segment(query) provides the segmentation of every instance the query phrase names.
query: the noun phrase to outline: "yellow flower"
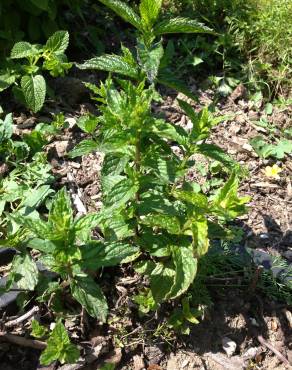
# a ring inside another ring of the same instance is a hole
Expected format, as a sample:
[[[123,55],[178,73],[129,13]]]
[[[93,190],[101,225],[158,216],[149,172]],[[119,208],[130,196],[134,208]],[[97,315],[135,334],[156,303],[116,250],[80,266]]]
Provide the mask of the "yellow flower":
[[[279,173],[283,171],[281,169],[278,165],[274,164],[271,168],[271,166],[267,166],[265,169],[265,175],[268,177],[275,179],[280,179]]]

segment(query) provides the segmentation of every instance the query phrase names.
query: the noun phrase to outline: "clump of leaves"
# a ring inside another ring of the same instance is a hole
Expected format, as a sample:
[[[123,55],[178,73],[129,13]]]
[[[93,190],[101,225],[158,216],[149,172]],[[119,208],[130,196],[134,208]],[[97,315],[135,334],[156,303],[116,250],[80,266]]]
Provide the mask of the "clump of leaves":
[[[102,241],[91,240],[90,231],[99,223],[97,214],[90,214],[74,219],[70,198],[66,191],[62,189],[56,194],[51,203],[48,217],[46,221],[38,217],[26,217],[16,214],[10,215],[15,223],[22,226],[22,236],[14,241],[10,236],[10,245],[16,247],[19,251],[12,263],[9,279],[9,287],[14,283],[21,289],[32,291],[37,288],[40,296],[50,296],[60,290],[60,285],[53,282],[37,285],[42,282],[35,260],[30,256],[30,250],[35,250],[39,252],[38,261],[47,269],[55,273],[61,280],[61,288],[69,289],[74,299],[80,303],[90,315],[99,319],[104,322],[107,315],[107,303],[101,289],[87,271],[95,271],[102,267],[116,265],[137,252],[137,247],[126,243],[115,242],[110,244]]]
[[[7,65],[0,73],[0,92],[14,84],[13,91],[15,96],[30,109],[34,112],[40,111],[44,103],[46,94],[46,82],[41,71],[48,71],[52,77],[63,76],[71,67],[73,63],[68,63],[65,53],[69,43],[69,35],[67,31],[57,31],[48,39],[45,45],[33,44],[22,41],[16,43],[12,48],[10,56],[7,61]]]
[[[43,365],[48,365],[57,360],[62,364],[67,363],[75,363],[78,359],[80,354],[78,348],[70,342],[70,339],[66,330],[64,326],[61,321],[58,321],[52,330],[49,334],[48,338],[46,339],[47,345],[40,358],[40,363]],[[32,324],[32,330],[31,335],[37,338],[43,338],[47,337],[47,329],[43,326],[37,321],[33,319]]]

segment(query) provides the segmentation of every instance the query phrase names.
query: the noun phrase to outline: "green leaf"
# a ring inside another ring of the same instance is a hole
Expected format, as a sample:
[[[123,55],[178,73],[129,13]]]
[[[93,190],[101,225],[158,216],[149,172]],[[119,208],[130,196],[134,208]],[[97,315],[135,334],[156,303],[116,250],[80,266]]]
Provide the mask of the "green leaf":
[[[164,52],[163,46],[161,41],[157,43],[153,44],[148,48],[141,40],[138,44],[137,49],[138,55],[138,59],[144,71],[145,72],[150,83],[153,83],[156,78],[158,74],[161,59],[162,59]]]
[[[51,194],[55,192],[50,188],[50,185],[43,185],[36,189],[30,189],[28,196],[27,194],[24,200],[23,205],[31,208],[36,208]]]
[[[193,221],[191,226],[193,237],[193,243],[195,250],[194,249],[196,256],[200,257],[207,253],[209,247],[208,230],[208,224],[206,218],[202,215],[197,215]]]
[[[292,154],[292,140],[282,139],[280,140],[279,140],[274,150],[274,156],[278,159],[282,159],[284,158],[286,154]]]
[[[139,74],[137,67],[134,66],[127,62],[123,56],[113,55],[107,54],[102,56],[93,58],[86,61],[82,64],[77,64],[78,69],[94,69],[106,71],[123,75],[136,79],[138,78]]]
[[[159,15],[159,13],[161,9],[162,4],[162,0],[141,0],[140,6],[139,7],[140,13],[143,23],[146,27],[146,29],[150,30],[153,25],[156,21]]]
[[[108,309],[106,299],[99,286],[95,283],[93,279],[87,276],[88,277],[79,277],[74,280],[71,285],[71,291],[73,296],[86,310],[89,315],[93,317],[97,318],[103,322],[105,322],[107,317]]]
[[[40,49],[34,45],[33,45],[28,42],[27,42],[19,41],[21,42],[17,42],[13,47],[11,51],[11,56],[10,54],[11,59],[18,59],[32,57],[39,53],[40,51]]]
[[[77,126],[83,131],[90,134],[93,134],[99,122],[99,121],[98,117],[91,115],[84,115],[86,116],[81,116],[77,121]]]
[[[47,11],[49,8],[49,0],[30,0],[34,5],[40,9]]]
[[[143,216],[140,221],[143,224],[153,228],[156,227],[164,229],[168,231],[169,233],[174,234],[180,234],[181,232],[181,227],[179,219],[177,218],[178,217],[161,214],[149,214],[151,215]]]
[[[249,200],[251,198],[247,197],[239,198],[237,194],[238,187],[239,183],[238,178],[235,173],[232,173],[229,179],[223,187],[218,191],[213,199],[212,206],[213,212],[221,217],[224,217],[226,220],[233,219],[238,216],[244,214],[246,211],[245,205]]]
[[[151,271],[150,278],[150,282],[152,294],[154,299],[156,303],[160,303],[168,298],[174,285],[175,277],[176,272],[173,266],[168,266],[161,263],[156,263],[155,268]],[[138,271],[139,273],[139,268]]]
[[[67,48],[69,44],[69,33],[66,31],[57,31],[48,39],[45,46],[45,50],[47,50],[53,53],[59,54],[64,53]]]
[[[18,255],[14,257],[12,265],[12,271],[14,276],[14,280],[16,283],[18,288],[26,290],[33,291],[37,284],[38,280],[38,269],[35,263],[28,253],[27,255],[23,256]]]
[[[208,157],[221,163],[228,169],[231,171],[241,172],[241,167],[239,163],[238,163],[234,160],[220,148],[218,146],[211,144],[207,144],[203,144],[197,145],[197,152],[198,152]]]
[[[103,163],[102,174],[103,176],[114,175],[120,175],[125,168],[127,164],[129,161],[129,156],[125,155],[123,156],[107,154],[104,159]]]
[[[35,76],[23,76],[21,80],[21,88],[24,95],[27,106],[35,113],[41,109],[44,103],[46,94],[46,84],[45,80],[42,75],[37,75]]]
[[[168,299],[174,299],[179,296],[186,292],[193,281],[196,275],[197,269],[197,260],[193,256],[193,252],[191,248],[189,248],[178,246],[172,246],[172,252],[173,262],[175,266],[175,274],[174,283],[169,294],[167,296]]]
[[[262,136],[257,136],[255,137],[249,141],[251,145],[257,154],[261,157],[266,158],[270,156],[273,156],[275,152],[275,146],[266,142]]]
[[[127,22],[128,22],[138,29],[142,31],[142,23],[140,17],[135,13],[133,9],[124,2],[117,0],[98,0],[102,3],[111,9],[118,15]]]
[[[135,197],[135,195],[138,190],[138,185],[134,183],[131,179],[124,178],[116,184],[113,187],[106,195],[106,201],[105,199],[106,206],[110,206],[114,208],[116,208],[124,204]]]
[[[160,84],[164,85],[167,87],[175,90],[182,93],[191,99],[195,101],[197,100],[197,98],[190,90],[185,84],[184,82],[178,79],[172,71],[165,73],[165,71],[164,71],[158,75],[157,80]]]
[[[31,323],[32,329],[31,334],[33,337],[40,338],[44,337],[47,331],[45,327],[41,325],[40,324],[37,320],[33,319]]]
[[[43,365],[50,365],[53,361],[58,360],[63,364],[66,363],[75,363],[78,359],[80,354],[78,348],[74,345],[70,343],[70,339],[64,326],[61,322],[58,322],[50,334],[50,336],[47,342],[47,348],[43,352],[40,358],[40,363]]]
[[[71,158],[75,158],[80,156],[84,156],[91,153],[92,152],[96,151],[98,149],[99,145],[95,140],[89,139],[87,139],[82,141],[74,147],[74,149],[68,153],[68,156]]]
[[[15,81],[16,80],[16,76],[8,73],[6,74],[4,74],[0,75],[0,92],[4,91],[6,89],[12,85]]]
[[[154,31],[155,35],[159,35],[173,33],[210,33],[210,34],[214,33],[212,30],[203,24],[191,19],[187,18],[179,17],[178,17],[170,19],[164,20],[159,23],[154,27]]]
[[[4,121],[0,119],[0,143],[7,140],[11,138],[13,133],[13,122],[12,113],[10,113],[6,115]]]
[[[203,194],[196,193],[192,191],[189,191],[177,189],[172,192],[172,195],[176,198],[182,201],[187,202],[193,205],[195,209],[205,213],[208,211],[208,198]]]
[[[136,255],[139,249],[133,245],[121,242],[102,243],[98,241],[93,241],[83,246],[82,245],[81,249],[83,265],[84,268],[93,270],[94,271],[102,267],[113,266],[123,263],[123,260],[131,256]]]
[[[65,188],[62,188],[55,196],[52,202],[48,218],[49,223],[53,225],[56,236],[60,235],[60,237],[65,237],[68,233],[73,222],[73,211],[71,205],[71,201],[69,196]]]

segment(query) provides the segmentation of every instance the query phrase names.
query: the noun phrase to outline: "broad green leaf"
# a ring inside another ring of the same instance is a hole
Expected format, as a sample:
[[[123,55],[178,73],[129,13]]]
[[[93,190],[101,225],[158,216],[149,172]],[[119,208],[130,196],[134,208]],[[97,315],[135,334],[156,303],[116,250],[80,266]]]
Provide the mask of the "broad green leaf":
[[[13,121],[12,114],[10,113],[6,115],[4,120],[1,120],[0,118],[0,143],[6,140],[10,139],[13,133]]]
[[[40,358],[40,363],[43,365],[50,365],[53,361],[58,360],[63,364],[66,363],[75,363],[78,359],[80,354],[77,347],[71,343],[65,327],[61,322],[58,322],[50,334],[49,338],[47,342],[47,348],[43,352]]]
[[[146,74],[148,79],[150,83],[153,83],[156,78],[158,74],[161,59],[162,59],[164,51],[161,41],[155,44],[152,44],[150,48],[146,47],[147,46],[143,43],[145,42],[140,41],[137,46],[138,58],[142,68]]]
[[[162,4],[162,0],[141,0],[139,8],[141,17],[144,25],[146,26],[146,29],[150,30],[153,25],[156,21],[159,15],[159,13],[161,9]]]
[[[72,210],[70,197],[65,188],[62,188],[55,196],[52,202],[50,210],[48,219],[49,223],[53,225],[56,236],[60,235],[60,236],[66,237],[73,222],[73,210]]]
[[[172,194],[174,197],[182,201],[187,202],[193,205],[195,209],[200,210],[200,211],[205,213],[208,209],[208,201],[207,197],[203,194],[196,193],[191,191],[182,190],[178,189],[173,191]]]
[[[142,31],[142,23],[140,17],[136,14],[134,10],[124,2],[117,0],[98,0],[102,3],[111,9],[118,15],[127,22],[128,22],[138,29]]]
[[[238,178],[233,171],[229,179],[223,187],[217,193],[213,199],[212,206],[213,212],[221,217],[223,217],[228,220],[233,219],[238,216],[244,214],[246,210],[245,205],[249,200],[251,198],[247,197],[239,198],[237,192],[239,183]]]
[[[156,303],[159,303],[169,298],[172,289],[174,285],[176,272],[174,266],[168,266],[162,263],[156,263],[155,267],[152,271],[150,275],[150,284],[153,297]]]
[[[28,196],[26,193],[26,196],[24,200],[23,205],[31,208],[36,208],[51,194],[55,192],[51,189],[50,185],[43,185],[36,189],[32,189],[29,190]]]
[[[76,233],[78,233],[84,231],[89,231],[95,228],[99,225],[100,219],[100,218],[99,214],[95,213],[91,213],[81,217],[74,222],[74,228]]]
[[[40,9],[47,11],[49,7],[49,0],[30,0],[34,5]]]
[[[30,239],[27,243],[27,247],[43,252],[47,254],[51,254],[55,251],[56,247],[56,245],[52,242],[46,239],[37,238],[32,238],[34,239]],[[43,238],[47,237],[45,236],[47,235],[40,234],[39,236]],[[50,234],[46,236],[49,236],[49,238],[51,234]]]
[[[77,126],[83,131],[90,134],[93,134],[99,122],[99,121],[98,117],[91,115],[84,115],[86,116],[81,116],[77,121]]]
[[[125,168],[127,164],[129,161],[129,156],[125,155],[124,156],[120,155],[116,155],[107,154],[105,157],[103,162],[102,173],[103,176],[114,175],[120,175]]]
[[[158,35],[173,33],[214,33],[212,30],[203,24],[191,19],[187,18],[179,17],[164,20],[154,26],[154,32],[157,36]]]
[[[211,144],[207,144],[203,144],[197,145],[197,152],[198,152],[206,156],[223,164],[225,167],[231,171],[236,171],[237,173],[241,172],[241,167],[239,163],[238,163],[234,160],[220,148],[218,146]]]
[[[32,336],[38,338],[43,338],[47,331],[45,327],[40,324],[37,320],[33,319],[31,323],[32,330],[31,333]]]
[[[191,226],[193,237],[193,241],[194,251],[196,256],[200,257],[207,253],[209,247],[208,230],[208,226],[207,219],[202,215],[197,215],[193,221]]]
[[[33,45],[28,42],[19,41],[21,42],[17,42],[13,47],[11,51],[11,56],[10,54],[11,59],[17,59],[26,58],[34,56],[40,52],[40,49]]]
[[[105,322],[107,317],[108,309],[106,299],[100,288],[94,281],[91,277],[85,276],[87,277],[79,277],[74,280],[71,285],[71,291],[74,298],[86,309],[87,313],[91,316],[99,319],[100,321]]]
[[[257,154],[261,157],[266,158],[270,156],[273,156],[275,152],[275,146],[271,144],[268,144],[262,136],[257,136],[250,140],[250,143]]]
[[[99,146],[99,145],[95,140],[89,139],[87,139],[82,141],[74,147],[74,149],[68,153],[68,156],[71,158],[75,158],[77,157],[86,155],[97,150]]]
[[[4,91],[6,89],[12,85],[15,81],[17,76],[6,73],[8,74],[4,74],[0,75],[0,92]]]
[[[157,82],[167,87],[175,90],[182,93],[191,99],[195,101],[197,101],[198,100],[196,96],[190,90],[187,85],[176,77],[174,72],[170,71],[166,73],[165,71],[164,71],[159,74],[157,78]]]
[[[166,257],[171,255],[171,251],[170,246],[173,242],[172,237],[167,235],[166,233],[160,234],[154,234],[152,230],[150,231],[144,231],[143,229],[143,233],[139,236],[137,244],[144,250],[148,252],[151,255],[157,257]]]
[[[139,188],[137,184],[133,183],[133,181],[129,179],[125,178],[120,181],[116,184],[113,187],[106,195],[106,199],[105,201],[107,206],[110,206],[114,208],[120,207],[121,205],[125,204],[130,200],[135,198],[135,195]]]
[[[125,179],[126,179],[126,177],[121,175],[110,175],[102,177],[101,182],[103,193],[106,194],[117,184],[121,181]]]
[[[47,50],[53,53],[59,54],[64,53],[67,48],[69,44],[69,33],[66,31],[57,31],[48,39],[45,46],[45,50]]]
[[[184,146],[187,145],[188,141],[188,135],[186,131],[180,126],[167,122],[161,119],[157,120],[155,120],[152,128],[152,132],[154,132],[160,137],[166,139],[175,141],[179,144]]]
[[[84,268],[94,270],[94,271],[102,267],[113,266],[123,263],[123,260],[131,256],[136,255],[139,249],[133,245],[121,242],[102,243],[98,241],[93,241],[81,247],[82,259]]]
[[[181,232],[181,227],[179,219],[177,218],[178,217],[161,214],[149,214],[151,215],[143,216],[140,221],[143,224],[153,228],[156,227],[161,228],[166,230],[171,234],[180,234]]]
[[[179,296],[186,292],[193,281],[196,275],[197,269],[197,260],[193,256],[193,252],[191,248],[189,248],[178,246],[172,246],[172,256],[173,262],[175,266],[175,274],[174,283],[171,290],[167,296],[168,299],[174,299]]]
[[[139,74],[137,67],[135,67],[127,62],[125,60],[123,56],[113,55],[107,54],[102,56],[93,58],[88,60],[81,64],[77,64],[78,69],[94,69],[106,71],[123,75],[136,79],[138,78]]]
[[[12,271],[14,276],[14,280],[16,283],[18,288],[26,290],[33,291],[37,284],[38,280],[38,269],[35,262],[28,254],[23,257],[18,255],[14,257],[12,265]]]
[[[39,111],[42,107],[44,103],[46,94],[46,83],[44,77],[41,75],[38,75],[34,76],[23,76],[21,80],[21,89],[24,95],[27,106],[35,113]]]
[[[52,229],[49,224],[41,220],[36,220],[32,218],[26,217],[22,215],[13,214],[11,216],[16,223],[23,226],[36,236],[51,239],[49,240],[54,240],[54,234]]]
[[[282,139],[280,140],[279,140],[274,150],[275,154],[273,155],[278,159],[282,159],[284,158],[286,154],[292,154],[292,140]]]

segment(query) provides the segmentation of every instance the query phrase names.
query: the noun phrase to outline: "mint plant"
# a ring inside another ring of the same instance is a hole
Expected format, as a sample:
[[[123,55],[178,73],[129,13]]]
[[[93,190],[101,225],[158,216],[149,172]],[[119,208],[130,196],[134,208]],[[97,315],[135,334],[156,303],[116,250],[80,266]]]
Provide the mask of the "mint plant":
[[[186,101],[180,101],[180,106],[189,117],[193,125],[192,130],[187,130],[152,114],[152,103],[157,97],[154,82],[159,80],[160,66],[163,56],[162,41],[157,42],[156,37],[164,33],[181,32],[210,32],[204,26],[183,18],[157,21],[162,1],[141,0],[139,17],[132,8],[121,2],[114,0],[100,0],[123,18],[135,26],[139,31],[136,61],[129,49],[122,47],[123,56],[109,55],[98,57],[84,63],[80,68],[98,68],[127,76],[130,80],[117,79],[115,83],[110,76],[99,88],[88,84],[100,105],[101,116],[97,117],[98,136],[81,142],[71,153],[72,157],[86,154],[95,149],[105,154],[102,172],[103,207],[98,215],[98,224],[103,233],[104,239],[109,243],[128,243],[139,249],[140,255],[134,266],[136,271],[149,277],[151,292],[156,305],[168,299],[174,299],[186,292],[196,276],[198,259],[208,251],[210,239],[219,237],[223,223],[245,212],[245,205],[249,198],[239,198],[237,194],[239,169],[237,164],[218,147],[205,142],[213,125],[219,122],[222,118],[215,118],[206,108],[197,114]],[[232,173],[225,185],[210,199],[188,180],[188,172],[195,163],[193,156],[197,152],[220,162]],[[177,145],[180,153],[176,154],[172,149],[172,145]]]
[[[135,55],[127,48],[122,45],[122,55],[108,54],[93,58],[77,66],[82,69],[97,69],[120,74],[142,82],[145,78],[151,83],[157,82],[177,90],[194,99],[194,97],[184,84],[184,83],[177,79],[169,67],[167,54],[164,54],[162,35],[177,33],[214,33],[211,29],[200,23],[191,19],[182,17],[166,18],[161,18],[160,13],[162,5],[162,0],[142,0],[139,7],[140,14],[137,14],[132,7],[121,1],[117,0],[98,0],[111,9],[124,20],[136,28],[138,35]]]
[[[89,214],[80,218],[74,219],[70,198],[64,188],[56,194],[51,203],[48,217],[46,221],[39,217],[25,216],[21,214],[14,214],[10,216],[16,224],[22,226],[21,231],[17,238],[11,235],[8,242],[19,250],[19,254],[13,259],[8,289],[14,282],[21,289],[32,291],[37,288],[41,302],[45,296],[49,300],[51,296],[60,291],[60,284],[53,281],[48,281],[44,284],[39,273],[36,262],[30,255],[31,249],[39,252],[38,261],[50,271],[54,272],[61,279],[61,289],[69,289],[74,299],[82,305],[90,315],[99,319],[104,323],[107,315],[107,303],[101,289],[88,272],[95,271],[105,266],[112,266],[125,261],[138,251],[137,247],[128,243],[118,241],[110,243],[91,239],[90,232],[98,223],[98,216],[94,214]]]
[[[16,43],[11,50],[10,58],[8,58],[7,66],[0,72],[0,92],[14,84],[14,93],[18,99],[34,112],[40,111],[44,103],[46,94],[46,81],[42,74],[43,71],[48,71],[52,77],[63,76],[71,67],[73,63],[68,63],[65,53],[69,43],[69,35],[67,31],[57,31],[48,39],[45,45],[33,44],[22,41]]]

